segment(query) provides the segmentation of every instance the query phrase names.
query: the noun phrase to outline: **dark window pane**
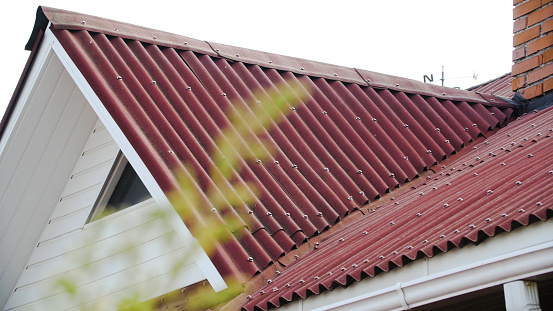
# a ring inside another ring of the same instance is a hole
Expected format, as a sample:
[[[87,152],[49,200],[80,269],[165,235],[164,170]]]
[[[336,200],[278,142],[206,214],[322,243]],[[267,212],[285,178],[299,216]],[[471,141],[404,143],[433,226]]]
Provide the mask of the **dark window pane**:
[[[151,196],[146,188],[130,164],[127,164],[107,205],[106,210],[108,214],[128,207],[151,198]]]

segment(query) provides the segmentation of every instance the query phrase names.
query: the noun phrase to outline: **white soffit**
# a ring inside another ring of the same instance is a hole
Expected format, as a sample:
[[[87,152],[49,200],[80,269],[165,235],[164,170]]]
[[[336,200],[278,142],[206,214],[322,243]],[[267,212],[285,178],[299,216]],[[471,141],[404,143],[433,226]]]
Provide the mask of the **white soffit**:
[[[184,224],[170,203],[168,199],[153,177],[128,140],[86,80],[57,39],[47,26],[44,39],[44,42],[51,42],[52,48],[55,53],[59,58],[64,66],[109,132],[115,141],[127,158],[156,202],[169,214],[172,225],[176,228],[179,234],[190,246],[200,250],[196,253],[196,261],[200,268],[215,291],[220,291],[228,287],[205,252],[201,248],[196,240]]]

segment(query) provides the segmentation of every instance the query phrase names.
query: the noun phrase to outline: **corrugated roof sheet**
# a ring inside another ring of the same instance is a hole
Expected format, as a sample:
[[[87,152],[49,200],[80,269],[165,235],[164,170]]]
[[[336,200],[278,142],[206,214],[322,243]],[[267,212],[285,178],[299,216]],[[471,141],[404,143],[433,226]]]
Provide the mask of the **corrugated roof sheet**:
[[[448,164],[432,168],[435,172],[422,180],[409,183],[411,189],[395,197],[370,203],[361,209],[366,214],[343,228],[323,238],[316,247],[272,277],[270,284],[258,289],[244,306],[246,310],[260,309],[265,310],[271,306],[279,306],[295,297],[301,298],[385,272],[425,256],[431,257],[439,253],[506,232],[538,220],[545,221],[553,215],[553,159],[550,154],[553,148],[553,108],[545,111],[524,116],[520,121],[514,121],[487,139],[478,143],[471,143],[469,151],[450,160]]]
[[[503,97],[508,98],[513,98],[516,93],[512,91],[512,84],[513,78],[510,73],[507,73],[497,78],[481,84],[468,88],[467,90],[479,93],[489,94]]]
[[[280,124],[263,134],[277,151],[269,163],[244,162],[244,168],[236,178],[239,183],[253,182],[261,192],[255,204],[250,206],[244,204],[220,212],[220,221],[239,220],[243,225],[230,228],[236,237],[220,247],[211,259],[223,275],[244,275],[247,279],[311,237],[332,226],[353,210],[416,177],[426,169],[461,149],[465,144],[505,124],[513,112],[512,106],[497,98],[481,96],[472,92],[432,86],[402,78],[210,43],[80,14],[40,7],[39,14],[52,22],[51,29],[131,143],[164,191],[169,192],[179,187],[175,173],[185,162],[195,167],[200,181],[196,188],[204,191],[213,183],[206,172],[213,166],[208,151],[214,148],[214,140],[230,123],[227,115],[237,107],[264,98],[253,98],[253,90],[275,90],[275,85],[288,81],[301,81],[311,88],[310,97],[294,110]],[[199,207],[199,213],[210,213],[211,205],[204,196],[204,205]]]

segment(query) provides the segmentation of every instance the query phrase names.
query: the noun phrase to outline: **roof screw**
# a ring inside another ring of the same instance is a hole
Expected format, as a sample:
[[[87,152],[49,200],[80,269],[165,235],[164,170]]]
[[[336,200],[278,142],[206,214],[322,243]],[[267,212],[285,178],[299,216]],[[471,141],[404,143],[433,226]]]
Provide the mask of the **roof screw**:
[[[429,154],[431,154],[433,152],[430,150],[425,151]]]
[[[490,113],[491,117],[492,116],[496,114],[493,112]]]
[[[381,260],[385,258],[385,256],[381,256],[383,255],[379,256],[379,260],[380,258]]]
[[[551,170],[547,173],[549,173],[549,175],[553,175],[553,170]]]
[[[442,95],[446,95],[445,91],[444,93],[443,91]]]
[[[320,277],[316,276],[315,275],[314,280],[319,280],[319,278]]]
[[[269,59],[269,63],[272,63],[271,59],[270,61]]]
[[[490,218],[486,218],[485,222],[486,221],[488,223],[492,221],[492,219]]]
[[[350,195],[347,199],[349,200],[347,201],[352,201],[353,199],[352,195],[351,197]]]
[[[372,121],[376,122],[378,120],[376,118],[372,118]]]
[[[358,266],[358,265],[354,263],[353,265],[352,263],[352,267],[355,268]]]
[[[462,198],[458,198],[458,199],[456,200],[460,202],[464,200]]]
[[[248,213],[249,214],[253,214],[253,211],[252,210],[248,210],[247,214]]]
[[[410,250],[414,249],[413,248],[413,246],[408,246],[407,248]]]
[[[442,239],[446,237],[446,236],[442,234],[443,235],[440,235],[441,240]]]
[[[186,42],[183,42],[183,45],[188,45],[188,42],[184,41]]]
[[[290,213],[286,212],[285,215],[287,217],[291,216],[290,215]]]
[[[447,167],[444,165],[442,165],[441,168],[444,169]]]
[[[504,218],[508,216],[508,214],[504,213],[500,216]]]
[[[539,137],[543,135],[541,133],[537,133],[538,138]]]
[[[543,205],[542,202],[537,202],[536,205],[539,206]]]
[[[186,90],[191,90],[191,87],[187,87]]]
[[[372,81],[369,79],[365,80],[369,83]]]
[[[515,142],[511,142],[511,146],[515,146],[517,144]]]
[[[118,80],[122,80],[122,77],[121,76],[117,76],[116,79]]]
[[[256,104],[261,104],[261,101],[256,101]]]
[[[479,148],[476,146],[474,146],[473,149],[474,150],[475,150]]]
[[[253,262],[253,258],[252,257],[248,257],[247,260],[249,262]]]
[[[395,202],[394,205],[398,205],[399,203],[400,202]]]
[[[501,164],[502,166],[506,166],[506,163],[502,162]]]
[[[216,208],[211,208],[212,213],[213,212],[216,212]]]
[[[457,233],[461,232],[457,229],[453,231],[455,232],[453,233]]]
[[[273,161],[275,162],[273,163],[278,165],[279,163],[279,161]]]
[[[524,141],[528,141],[528,138],[526,137],[523,138]]]
[[[267,216],[272,216],[272,213],[271,212],[267,212]]]
[[[272,281],[270,278],[268,281],[267,279],[267,284],[271,284],[272,282]]]
[[[314,248],[317,249],[318,249],[319,246],[319,242],[317,242],[314,244]]]
[[[484,144],[487,145],[490,143],[488,141],[484,141]]]
[[[216,49],[216,52],[219,52],[220,50],[221,49]]]
[[[470,229],[474,229],[477,227],[473,224],[472,224],[470,225],[469,226]]]
[[[81,24],[84,24],[82,25],[86,24],[86,21],[81,21]]]
[[[366,259],[362,262],[367,263],[370,261],[367,259]]]
[[[264,289],[263,291],[262,289],[259,293],[261,294],[259,295],[264,295],[265,293]]]
[[[520,181],[516,181],[516,185],[520,185],[523,183]]]
[[[519,213],[522,213],[526,211],[523,209],[519,209]]]
[[[156,40],[158,38],[155,36],[153,36],[153,39]]]
[[[535,124],[531,124],[531,127],[535,127]]]
[[[469,130],[469,129],[465,127],[464,130],[466,132],[470,131]]]
[[[277,286],[276,288],[275,286],[273,289],[273,292],[277,292],[278,290]]]
[[[530,158],[534,156],[532,154],[527,154],[529,155],[526,157]]]
[[[431,178],[432,177],[428,176],[427,175],[426,180],[430,180]],[[453,168],[452,169],[453,171]]]
[[[338,76],[338,74],[336,73],[332,74],[335,76]]]
[[[477,124],[475,123],[471,125],[474,127],[477,127]]]
[[[304,67],[300,67],[300,70],[304,70]]]
[[[158,83],[156,81],[152,81],[152,82],[150,83],[154,85]]]
[[[476,157],[475,160],[478,161],[482,159],[480,157]]]
[[[252,298],[251,294],[250,296],[249,294],[247,297],[247,300],[251,300]]]
[[[357,173],[358,174],[362,174],[362,170],[358,170]]]
[[[368,235],[368,232],[367,231],[363,231],[362,234],[364,235]]]
[[[408,128],[410,126],[408,124],[404,124],[404,128]]]
[[[391,177],[395,177],[395,174],[394,173],[390,173],[389,176]]]
[[[424,192],[419,192],[419,196],[423,196],[424,194]]]
[[[511,134],[507,134],[507,137],[511,137],[513,135]]]
[[[356,120],[359,121],[362,119],[360,117],[356,117]]]
[[[343,242],[344,240],[344,238],[341,238],[337,241],[339,242]]]
[[[504,151],[506,148],[504,147],[500,147],[500,150]]]
[[[451,142],[448,140],[444,140],[446,141],[444,142],[449,144]]]
[[[408,160],[408,156],[406,156],[402,157],[406,160]]]
[[[437,190],[438,188],[437,187],[433,187],[432,190]]]
[[[276,275],[279,275],[280,273],[279,269],[278,271],[277,269],[275,272]]]
[[[308,215],[304,214],[303,217],[304,219],[308,219]]]
[[[440,132],[440,128],[436,128],[435,131]]]
[[[445,184],[446,186],[450,186],[451,185],[450,182],[446,182]]]
[[[478,173],[474,173],[473,176],[473,177],[477,177],[478,175]]]
[[[300,257],[298,255],[294,255],[294,259],[296,260]]]
[[[446,203],[442,206],[445,208],[449,207],[449,204]]]
[[[295,107],[291,107],[290,110],[295,111],[297,109]]]
[[[493,191],[492,190],[488,190],[487,193],[489,195],[493,194]]]
[[[295,164],[293,164],[292,167],[293,168],[297,169],[299,167]]]
[[[465,162],[461,164],[464,166],[467,166],[467,163]]]
[[[492,152],[488,152],[490,153],[487,155],[491,156],[495,156],[496,155]]]
[[[394,85],[397,87],[400,85],[397,83]]]
[[[317,216],[322,217],[323,215],[323,213],[322,212],[319,212],[318,211]]]
[[[322,112],[323,115],[327,115],[327,112],[325,111]]]
[[[240,57],[240,55],[238,54],[236,54],[236,57]]]
[[[364,195],[364,191],[360,191],[359,194],[360,195]]]
[[[332,272],[330,270],[327,274],[328,276],[332,275]]]
[[[225,93],[220,94],[223,96],[227,96],[227,94]]]
[[[291,287],[290,283],[288,283],[284,286],[287,288],[290,288]]]
[[[396,223],[393,221],[392,221],[388,224],[393,225]]]
[[[417,212],[416,217],[420,217],[423,215],[420,213],[418,213]]]
[[[174,152],[171,150],[168,151],[169,154],[173,154]]]
[[[424,244],[425,244],[429,241],[426,239],[421,242]]]
[[[344,271],[346,271],[346,269],[347,268],[343,267],[341,269],[342,273]]]
[[[256,159],[256,163],[261,164],[262,161],[258,159],[257,161]]]

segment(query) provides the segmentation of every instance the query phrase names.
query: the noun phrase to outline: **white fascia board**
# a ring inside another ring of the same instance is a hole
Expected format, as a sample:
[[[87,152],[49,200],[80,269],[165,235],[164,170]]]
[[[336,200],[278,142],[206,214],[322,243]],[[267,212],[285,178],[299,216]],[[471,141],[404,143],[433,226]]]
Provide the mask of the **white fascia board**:
[[[62,46],[48,26],[44,37],[52,41],[52,48],[78,87],[90,104],[113,138],[135,170],[154,199],[164,211],[168,213],[171,222],[179,234],[192,249],[197,249],[196,256],[196,262],[213,288],[217,292],[226,289],[227,285],[207,255],[182,221],[165,194],[157,183],[148,169],[113,118],[109,113],[77,67]]]
[[[317,296],[312,296],[301,303],[301,310],[319,311],[328,310],[366,310],[369,305],[371,310],[403,310],[420,306],[513,281],[553,272],[553,221],[543,223],[539,222],[496,237],[490,238],[480,245],[474,247],[485,253],[487,247],[501,246],[505,244],[513,243],[520,231],[526,231],[525,234],[532,233],[544,237],[548,240],[533,246],[522,245],[518,250],[495,256],[422,277],[411,279],[407,278],[403,281],[379,290],[371,291],[363,294],[349,295],[348,291],[351,287],[323,293]],[[399,267],[389,272],[382,273],[374,278],[368,278],[356,284],[362,286],[363,282],[378,282],[389,275],[400,275],[405,271],[408,275],[411,268],[420,269],[421,259],[403,267]],[[458,262],[463,259],[469,261],[462,249],[440,254],[436,257],[427,259],[431,261],[436,258]],[[309,302],[319,298],[333,302],[315,307]],[[296,306],[284,306],[284,310],[295,310]]]

